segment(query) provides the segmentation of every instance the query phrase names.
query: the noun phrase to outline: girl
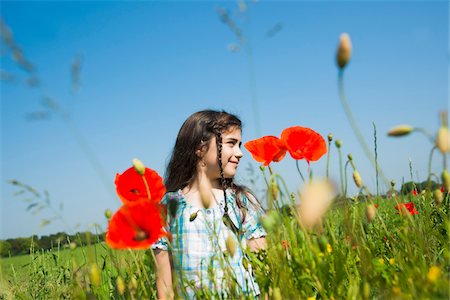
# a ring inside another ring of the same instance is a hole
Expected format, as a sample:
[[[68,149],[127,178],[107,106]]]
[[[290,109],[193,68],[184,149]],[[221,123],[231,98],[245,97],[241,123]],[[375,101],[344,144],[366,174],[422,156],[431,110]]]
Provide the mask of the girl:
[[[253,277],[250,265],[244,251],[247,246],[252,251],[257,251],[266,247],[265,232],[258,219],[262,208],[249,190],[242,186],[236,185],[233,181],[239,162],[243,155],[241,148],[241,121],[234,115],[219,111],[205,110],[193,114],[185,121],[180,130],[166,172],[165,186],[168,191],[161,202],[167,207],[167,222],[171,239],[169,244],[166,238],[161,239],[152,246],[156,258],[158,299],[173,298],[172,273],[171,262],[177,275],[180,296],[191,299],[205,296],[225,298],[240,295],[255,296],[259,295],[259,288]],[[211,202],[206,209],[204,198],[209,198]]]

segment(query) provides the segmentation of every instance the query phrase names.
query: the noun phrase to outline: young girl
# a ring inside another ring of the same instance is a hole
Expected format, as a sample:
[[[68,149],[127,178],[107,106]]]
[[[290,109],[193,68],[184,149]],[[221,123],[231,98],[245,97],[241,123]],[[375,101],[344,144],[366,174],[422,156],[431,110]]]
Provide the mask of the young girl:
[[[227,298],[237,295],[257,296],[260,292],[244,250],[247,246],[252,252],[264,249],[266,245],[265,237],[266,233],[259,222],[259,218],[262,211],[261,207],[249,190],[242,186],[236,185],[233,181],[239,162],[243,155],[241,148],[241,121],[234,115],[219,111],[205,110],[193,114],[184,123],[180,129],[166,173],[165,185],[168,192],[161,202],[167,206],[167,219],[170,242],[165,238],[161,239],[152,246],[156,258],[158,299],[173,298],[172,271],[173,266],[180,296],[190,299],[209,295],[213,297]],[[202,201],[205,196],[205,186],[212,202],[205,208]],[[227,242],[229,250],[235,246],[235,251],[227,251]]]

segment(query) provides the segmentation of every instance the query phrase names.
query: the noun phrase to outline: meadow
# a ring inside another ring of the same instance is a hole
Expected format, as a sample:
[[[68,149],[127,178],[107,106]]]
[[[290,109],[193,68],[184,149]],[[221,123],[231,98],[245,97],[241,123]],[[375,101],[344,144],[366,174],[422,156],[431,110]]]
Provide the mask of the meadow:
[[[371,191],[364,183],[350,154],[346,159],[342,156],[341,142],[328,135],[325,159],[330,160],[330,150],[337,151],[340,164],[339,182],[332,183],[327,176],[323,179],[305,176],[299,171],[303,187],[299,192],[287,190],[282,174],[275,173],[271,167],[276,161],[274,156],[267,158],[268,164],[261,171],[266,183],[261,201],[268,205],[260,220],[267,233],[267,249],[254,253],[241,244],[227,244],[227,249],[219,254],[225,265],[229,255],[233,256],[237,246],[246,253],[261,291],[261,299],[449,299],[450,270],[449,238],[450,178],[445,161],[450,151],[447,118],[444,113],[438,133],[431,137],[430,162],[435,153],[442,154],[444,161],[441,174],[428,173],[428,180],[420,185],[412,182],[409,189],[390,181],[387,193],[379,194],[378,179],[382,185],[385,179],[377,163],[377,149],[369,149],[355,122],[345,96],[343,71],[351,56],[351,44],[348,36],[342,35],[337,55],[339,96],[349,121],[362,147],[375,168],[377,182],[376,191]],[[154,256],[151,250],[112,249],[107,243],[79,244],[71,240],[68,247],[48,250],[31,249],[31,254],[1,259],[0,299],[156,299]],[[194,292],[199,299],[251,299],[251,296],[240,293],[231,273],[226,282],[227,291],[225,295],[213,289],[199,289]],[[419,130],[409,126],[394,127],[389,134],[394,137],[407,135]],[[175,277],[175,298],[184,298],[182,286],[192,284]],[[350,184],[356,185],[358,192],[350,196],[347,191]],[[346,175],[349,167],[352,171],[353,181]],[[294,158],[297,164],[302,157]],[[215,277],[212,269],[210,276]]]

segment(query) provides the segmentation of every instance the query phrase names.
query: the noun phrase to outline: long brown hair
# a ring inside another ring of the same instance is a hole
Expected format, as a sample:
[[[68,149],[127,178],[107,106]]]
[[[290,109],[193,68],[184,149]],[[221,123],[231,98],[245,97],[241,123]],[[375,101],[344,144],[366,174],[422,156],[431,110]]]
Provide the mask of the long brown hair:
[[[225,111],[203,110],[193,114],[183,123],[178,134],[165,175],[165,185],[167,191],[175,191],[190,185],[194,181],[197,174],[197,165],[200,159],[195,151],[203,147],[208,147],[210,140],[215,137],[217,142],[219,167],[221,178],[221,185],[225,195],[226,188],[232,188],[236,195],[236,203],[242,212],[242,222],[245,218],[245,212],[243,203],[239,195],[243,193],[252,197],[247,197],[249,202],[256,207],[261,207],[253,200],[257,198],[244,186],[238,185],[234,183],[233,178],[224,178],[223,174],[221,157],[222,147],[222,133],[232,128],[242,129],[242,123],[238,117]]]

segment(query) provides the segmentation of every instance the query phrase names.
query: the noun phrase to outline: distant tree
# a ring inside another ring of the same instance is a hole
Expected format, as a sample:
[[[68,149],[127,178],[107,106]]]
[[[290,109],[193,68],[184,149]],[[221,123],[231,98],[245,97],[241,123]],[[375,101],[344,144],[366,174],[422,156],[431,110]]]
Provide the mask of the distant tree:
[[[5,241],[0,241],[0,257],[8,257],[10,255],[12,246],[11,245],[9,242]]]

